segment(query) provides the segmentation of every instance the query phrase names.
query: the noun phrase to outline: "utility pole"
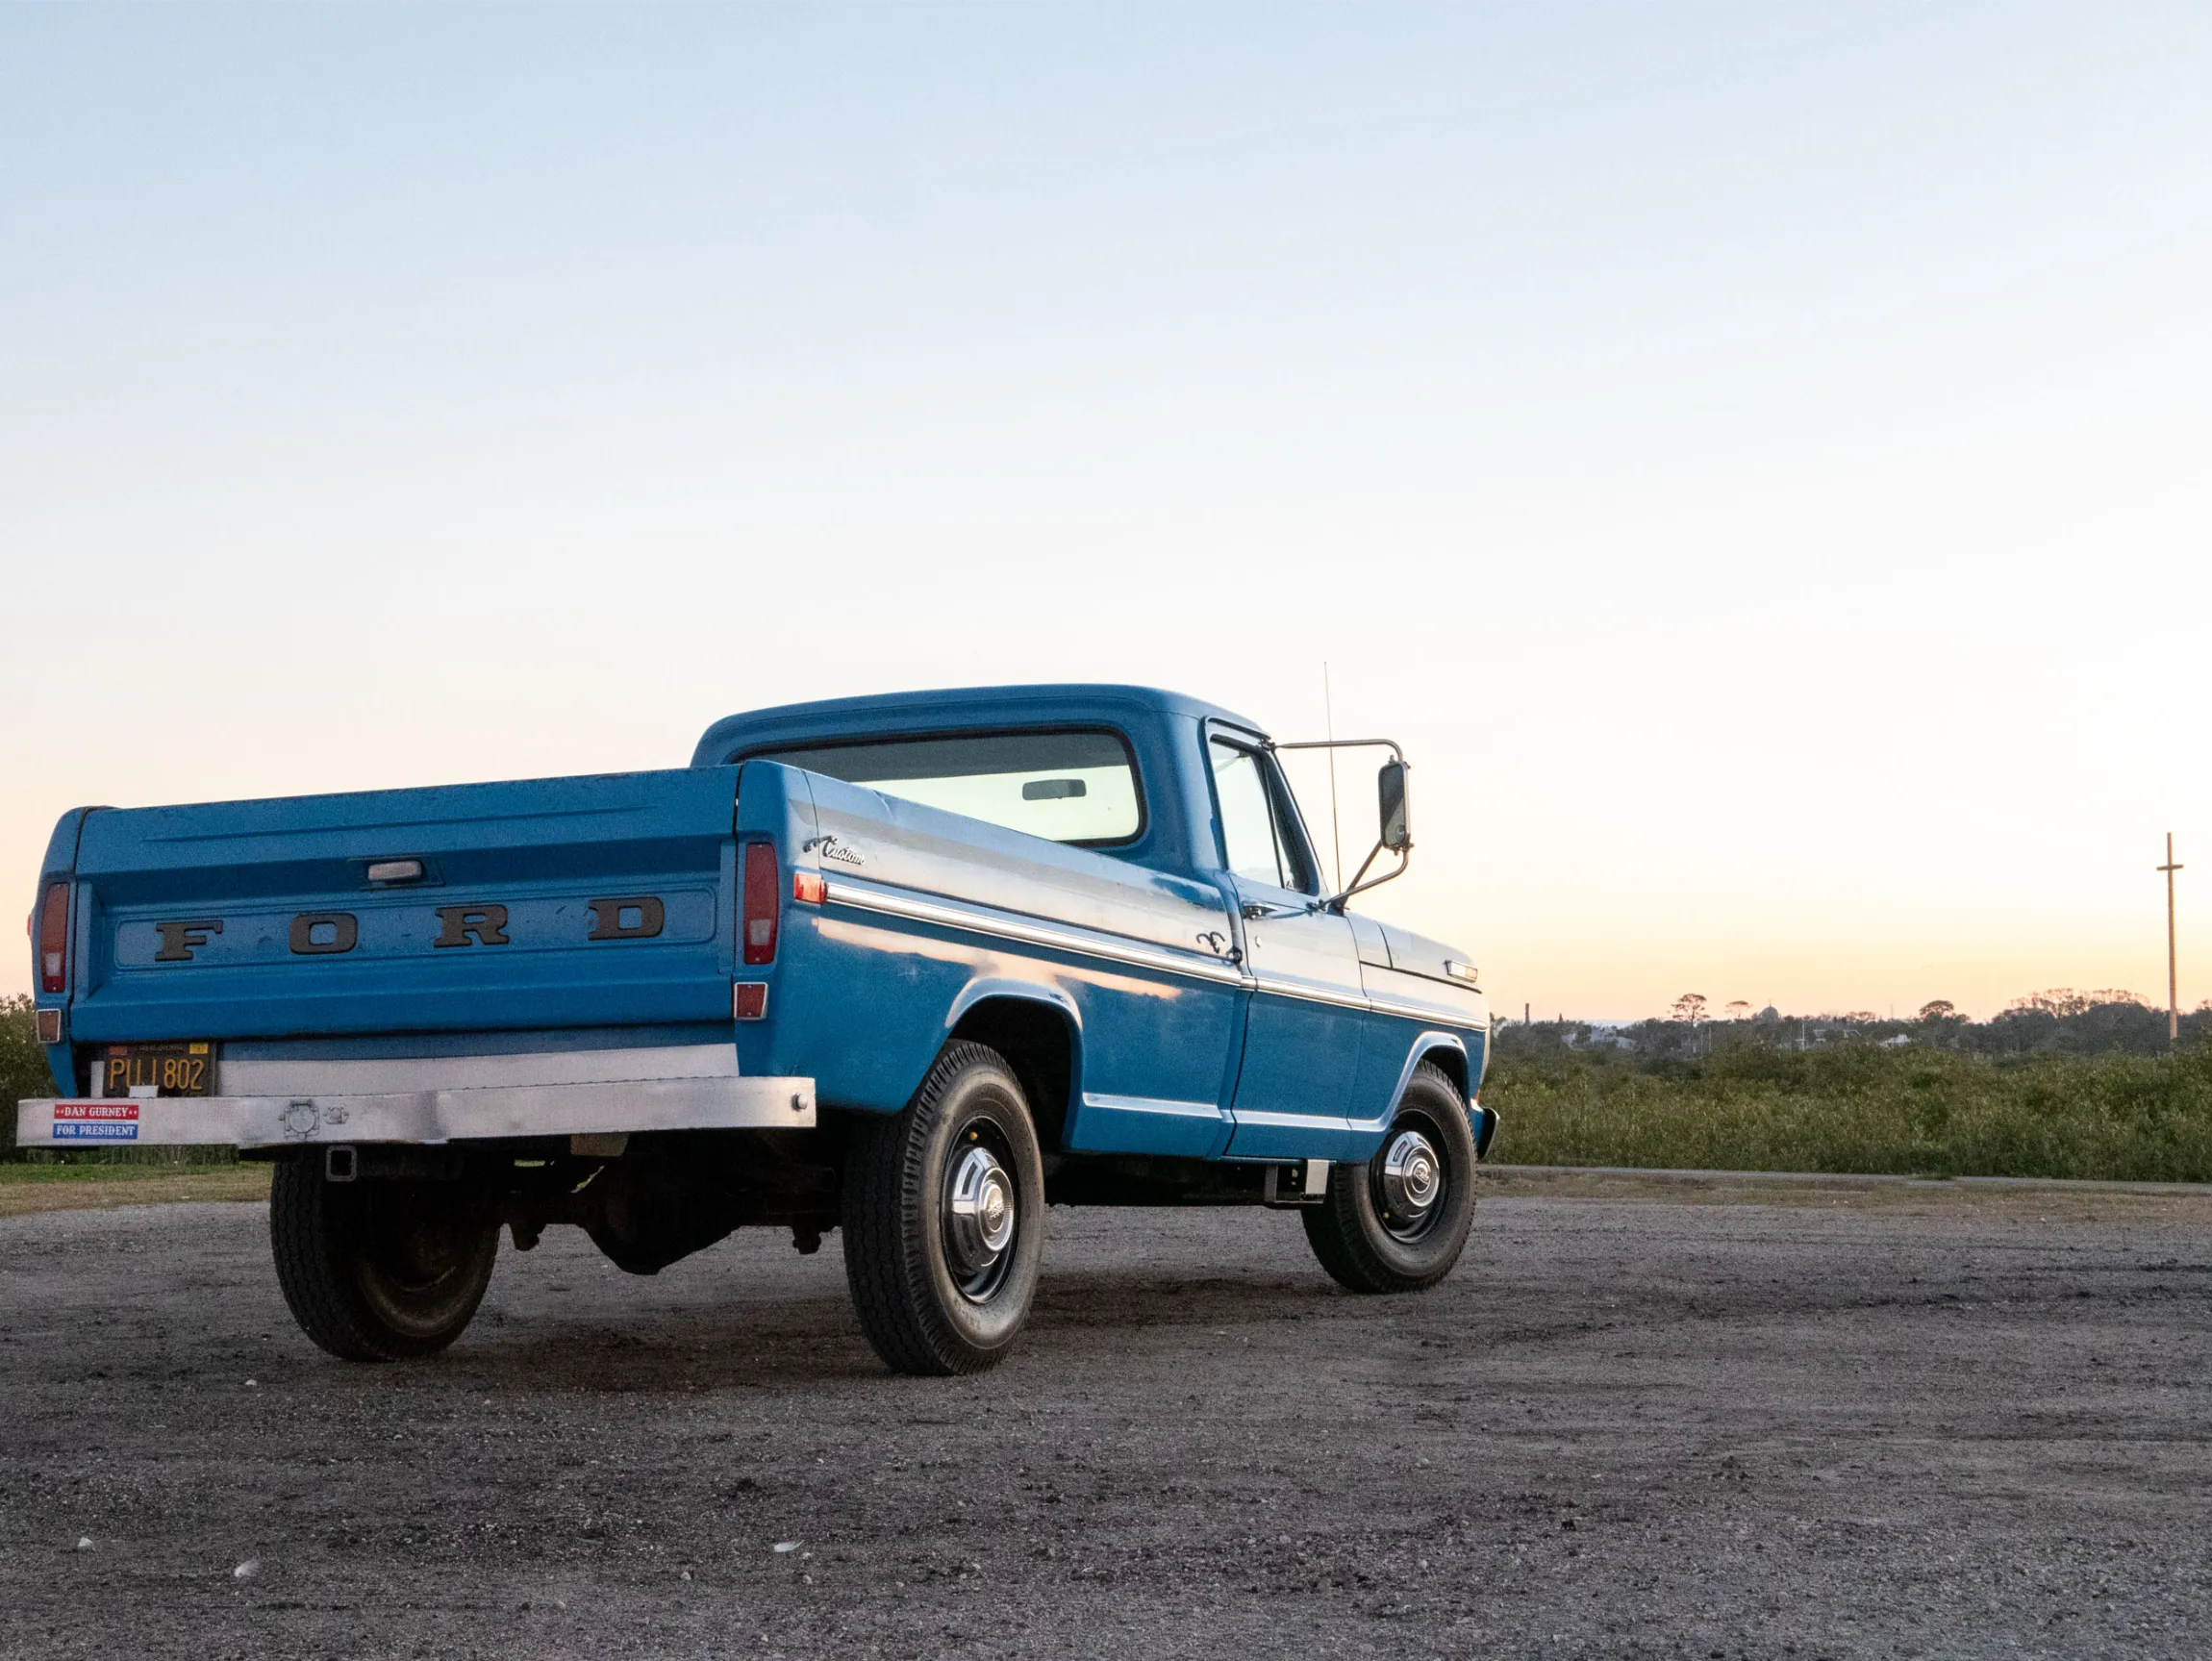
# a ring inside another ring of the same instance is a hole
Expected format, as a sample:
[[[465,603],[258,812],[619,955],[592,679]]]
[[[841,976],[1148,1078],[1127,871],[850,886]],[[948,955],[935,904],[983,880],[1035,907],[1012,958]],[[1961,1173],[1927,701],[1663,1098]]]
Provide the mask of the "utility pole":
[[[2174,862],[2172,834],[2169,830],[2166,836],[2166,864],[2156,868],[2165,874],[2168,894],[2169,952],[2169,1044],[2177,1044],[2178,1032],[2177,994],[2177,968],[2175,931],[2174,874],[2184,867]]]

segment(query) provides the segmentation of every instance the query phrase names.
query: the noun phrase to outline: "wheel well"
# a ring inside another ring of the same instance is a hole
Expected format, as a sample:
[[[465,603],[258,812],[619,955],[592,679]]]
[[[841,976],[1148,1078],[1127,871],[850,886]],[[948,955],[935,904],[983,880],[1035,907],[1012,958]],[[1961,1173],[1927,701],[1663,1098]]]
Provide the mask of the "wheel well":
[[[1433,1066],[1447,1076],[1456,1088],[1464,1105],[1472,1099],[1470,1088],[1468,1059],[1463,1051],[1451,1044],[1434,1044],[1420,1054],[1420,1062]]]
[[[1027,1096],[1042,1147],[1049,1150],[1061,1147],[1074,1077],[1075,1043],[1072,1024],[1065,1014],[1050,1004],[1020,997],[994,997],[982,1000],[966,1012],[948,1037],[987,1044],[1006,1059]]]

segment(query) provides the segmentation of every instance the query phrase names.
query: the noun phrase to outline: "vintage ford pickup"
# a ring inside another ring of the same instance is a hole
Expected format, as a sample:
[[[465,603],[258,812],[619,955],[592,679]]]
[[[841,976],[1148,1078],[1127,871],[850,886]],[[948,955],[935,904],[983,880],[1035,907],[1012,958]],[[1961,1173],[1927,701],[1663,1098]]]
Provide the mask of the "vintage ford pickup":
[[[1447,1274],[1463,1248],[1495,1115],[1477,1104],[1490,1016],[1463,955],[1347,910],[1348,896],[1402,869],[1410,845],[1405,763],[1394,743],[1378,776],[1380,837],[1345,893],[1329,893],[1272,741],[1249,719],[1156,690],[1068,685],[854,698],[760,711],[716,722],[680,770],[64,815],[52,839],[32,913],[37,1032],[62,1094],[18,1105],[24,1145],[227,1145],[275,1164],[269,1219],[277,1276],[301,1328],[328,1351],[361,1361],[426,1355],[455,1340],[484,1295],[503,1226],[525,1251],[550,1223],[576,1223],[621,1269],[647,1274],[748,1224],[788,1227],[803,1252],[837,1227],[864,1332],[891,1368],[928,1374],[979,1370],[1006,1353],[1033,1302],[1049,1203],[1296,1205],[1322,1269],[1359,1293],[1417,1291]]]

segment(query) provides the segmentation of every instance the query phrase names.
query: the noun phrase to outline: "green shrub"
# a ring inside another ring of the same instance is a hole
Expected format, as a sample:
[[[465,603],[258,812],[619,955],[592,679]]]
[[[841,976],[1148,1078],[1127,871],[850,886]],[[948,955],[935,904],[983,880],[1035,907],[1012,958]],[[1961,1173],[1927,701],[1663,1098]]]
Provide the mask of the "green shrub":
[[[36,1044],[32,1000],[27,996],[17,995],[0,999],[0,1160],[20,1157],[15,1145],[15,1104],[19,1099],[51,1095],[55,1087],[42,1052]]]
[[[2168,1055],[2037,1056],[2010,1061],[1953,1051],[1845,1044],[1798,1051],[1747,1045],[1698,1059],[1638,1064],[1598,1054],[1499,1059],[1481,1094],[1502,1115],[1495,1157],[1518,1163],[1947,1175],[1998,1175],[2212,1182],[2212,1044]]]
[[[126,1145],[60,1149],[22,1149],[15,1145],[15,1104],[21,1098],[51,1095],[56,1089],[42,1050],[36,1044],[32,999],[19,995],[0,1000],[0,1161],[28,1161],[60,1165],[146,1165],[186,1169],[237,1163],[235,1150],[228,1147],[141,1147]]]

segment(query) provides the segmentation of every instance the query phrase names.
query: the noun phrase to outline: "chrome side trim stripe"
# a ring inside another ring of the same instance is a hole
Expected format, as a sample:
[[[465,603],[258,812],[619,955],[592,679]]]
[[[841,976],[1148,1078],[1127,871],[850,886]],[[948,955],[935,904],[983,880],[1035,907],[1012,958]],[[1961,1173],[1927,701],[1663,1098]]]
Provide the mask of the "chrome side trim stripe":
[[[1383,1134],[1395,1116],[1396,1103],[1395,1097],[1392,1106],[1380,1117],[1373,1120],[1351,1119],[1341,1116],[1314,1115],[1257,1109],[1233,1109],[1230,1117],[1239,1127],[1313,1130],[1360,1136]]]
[[[1369,1003],[1374,1013],[1422,1021],[1442,1022],[1469,1030],[1481,1030],[1473,1017],[1467,1012],[1441,1006],[1427,1006],[1408,1003],[1394,999],[1370,997]]]
[[[1085,1107],[1116,1112],[1140,1113],[1167,1117],[1219,1121],[1223,1116],[1218,1104],[1212,1102],[1129,1096],[1085,1093],[1081,1099]]]
[[[1239,1108],[1232,1110],[1232,1117],[1238,1127],[1257,1127],[1298,1130],[1312,1130],[1342,1133],[1360,1128],[1360,1122],[1350,1120],[1342,1116],[1312,1115],[1268,1110]]]
[[[1255,990],[1265,994],[1339,1006],[1367,1012],[1375,1007],[1372,1000],[1363,994],[1328,988],[1316,983],[1293,982],[1262,977],[1256,981]]]
[[[1472,1027],[1474,1021],[1468,1012],[1371,996],[1362,993],[1264,977],[1249,981],[1236,967],[1192,953],[1188,955],[1125,937],[1106,937],[985,913],[964,904],[877,886],[862,888],[845,879],[826,882],[824,902],[1015,941],[1028,944],[1194,977],[1227,985],[1249,985],[1261,993],[1422,1021]]]
[[[1316,983],[1291,982],[1263,977],[1256,982],[1256,990],[1267,994],[1347,1007],[1379,1014],[1429,1022],[1442,1022],[1472,1029],[1476,1023],[1468,1013],[1444,1007],[1413,1004],[1395,999],[1330,989]]]
[[[880,887],[859,888],[844,880],[825,883],[825,903],[894,916],[920,922],[1016,941],[1027,944],[1231,985],[1243,985],[1245,977],[1233,966],[1193,954],[1188,956],[1123,937],[1103,938],[1058,927],[982,913],[961,904],[924,898]]]

